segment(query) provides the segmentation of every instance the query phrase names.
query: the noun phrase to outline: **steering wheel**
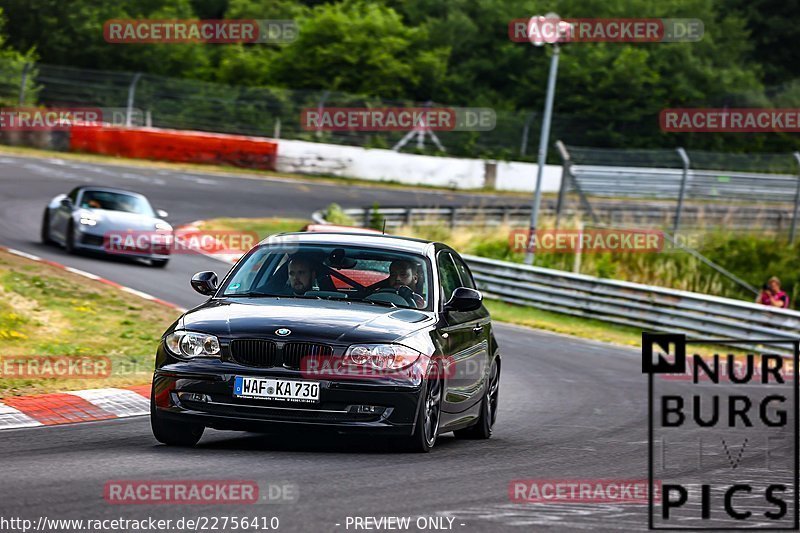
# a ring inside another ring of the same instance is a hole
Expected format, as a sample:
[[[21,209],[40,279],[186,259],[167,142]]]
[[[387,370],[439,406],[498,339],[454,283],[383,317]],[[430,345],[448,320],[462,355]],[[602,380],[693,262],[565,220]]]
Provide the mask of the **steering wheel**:
[[[390,287],[385,287],[378,290],[373,294],[382,293],[389,293],[396,294],[403,298],[412,308],[416,309],[417,305],[413,298],[413,292],[410,287],[404,285],[398,288]]]

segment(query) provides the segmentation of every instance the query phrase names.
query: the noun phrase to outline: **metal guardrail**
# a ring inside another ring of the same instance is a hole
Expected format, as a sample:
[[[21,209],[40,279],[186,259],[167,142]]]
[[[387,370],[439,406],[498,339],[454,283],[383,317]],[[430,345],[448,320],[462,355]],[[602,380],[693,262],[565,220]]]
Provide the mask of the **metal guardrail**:
[[[478,224],[492,226],[528,227],[530,220],[530,207],[518,205],[497,206],[465,207],[460,206],[398,207],[382,206],[379,211],[389,228],[405,225],[428,225],[445,223],[450,226],[466,226]],[[782,231],[792,227],[792,210],[775,206],[768,208],[743,205],[685,205],[683,209],[684,230],[694,228],[695,224],[707,227],[723,227],[728,230],[761,228]],[[593,200],[592,210],[598,222],[610,225],[631,225],[660,228],[673,226],[675,212],[674,207],[654,202],[634,203]],[[343,211],[362,225],[369,225],[372,209],[350,208]],[[541,213],[552,216],[556,214],[556,200],[543,198]],[[579,206],[562,209],[561,220],[583,213]]]
[[[754,341],[768,339],[797,340],[800,336],[800,312],[766,307],[758,304],[654,286],[607,279],[471,256],[463,256],[472,271],[480,289],[489,297],[510,303],[659,332],[682,333],[691,339],[735,339],[742,342],[725,342],[730,345],[752,348],[759,346]],[[770,350],[785,352],[771,347]]]

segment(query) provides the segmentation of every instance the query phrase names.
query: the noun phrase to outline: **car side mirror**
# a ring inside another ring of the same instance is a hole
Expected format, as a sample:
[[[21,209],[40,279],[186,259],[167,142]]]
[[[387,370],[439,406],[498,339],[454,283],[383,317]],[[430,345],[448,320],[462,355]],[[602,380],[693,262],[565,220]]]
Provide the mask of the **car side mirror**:
[[[191,285],[194,290],[202,295],[211,296],[216,292],[218,279],[216,274],[212,271],[203,271],[195,274],[191,279]]]
[[[61,207],[70,208],[72,207],[72,203],[69,197],[65,197],[60,201],[60,205]]]
[[[158,217],[163,219],[168,217],[168,212],[162,209],[158,209],[157,208],[156,213]]]
[[[477,290],[465,287],[458,287],[453,292],[450,299],[444,306],[445,311],[452,311],[467,312],[479,309],[482,304],[482,294]]]

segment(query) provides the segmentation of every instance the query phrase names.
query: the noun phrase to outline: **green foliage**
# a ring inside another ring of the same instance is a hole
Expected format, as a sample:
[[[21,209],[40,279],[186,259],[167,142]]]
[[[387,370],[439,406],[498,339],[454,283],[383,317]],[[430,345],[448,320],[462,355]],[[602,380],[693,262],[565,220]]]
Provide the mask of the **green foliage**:
[[[369,224],[369,228],[371,228],[379,231],[383,231],[385,222],[385,218],[381,215],[379,210],[380,208],[379,204],[376,201],[373,205],[370,215]]]
[[[355,221],[342,210],[341,206],[335,203],[331,203],[326,209],[323,217],[329,222],[336,225],[351,226],[355,226]]]
[[[327,105],[386,105],[382,100],[405,102],[440,102],[455,106],[492,107],[498,112],[498,129],[490,136],[442,131],[440,137],[451,154],[510,159],[519,156],[519,139],[527,116],[542,109],[551,49],[508,40],[508,22],[552,10],[566,18],[643,17],[691,18],[702,20],[706,34],[696,43],[573,43],[562,46],[552,138],[579,145],[639,147],[682,145],[689,148],[740,151],[785,151],[799,148],[796,134],[665,134],[658,127],[658,112],[666,107],[800,106],[800,91],[793,81],[800,73],[796,3],[771,0],[554,0],[546,5],[530,0],[133,0],[121,2],[42,0],[0,0],[8,20],[6,44],[0,30],[0,64],[9,68],[31,56],[33,49],[42,63],[189,78],[227,84],[214,89],[200,86],[177,106],[169,95],[182,93],[143,77],[137,100],[157,118],[164,115],[167,106],[181,107],[185,116],[175,127],[199,127],[211,123],[223,130],[251,117],[250,134],[269,134],[278,115],[285,134],[320,141],[329,139],[290,130],[301,108],[318,105],[326,93],[353,93]],[[102,35],[106,19],[138,19],[207,18],[294,19],[299,27],[298,39],[288,44],[209,45],[193,44],[108,45]],[[313,91],[305,101],[291,101],[277,90],[248,92],[255,87],[287,88]],[[359,141],[373,147],[394,145],[396,138],[369,136]],[[532,121],[531,128],[534,143],[539,123]]]

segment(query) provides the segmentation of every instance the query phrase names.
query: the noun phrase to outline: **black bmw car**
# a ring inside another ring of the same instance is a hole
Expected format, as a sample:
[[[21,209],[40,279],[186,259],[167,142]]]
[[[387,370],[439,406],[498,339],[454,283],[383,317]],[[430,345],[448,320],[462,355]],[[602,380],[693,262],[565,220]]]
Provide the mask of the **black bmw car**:
[[[457,437],[489,439],[497,415],[501,361],[490,318],[467,265],[455,251],[441,243],[380,235],[329,233],[290,233],[270,237],[248,252],[218,285],[214,272],[199,272],[190,281],[195,290],[211,298],[183,315],[166,331],[158,347],[151,400],[151,425],[156,439],[168,445],[196,445],[206,427],[229,430],[268,431],[287,426],[389,435],[414,451],[430,451],[440,434],[453,431]]]

